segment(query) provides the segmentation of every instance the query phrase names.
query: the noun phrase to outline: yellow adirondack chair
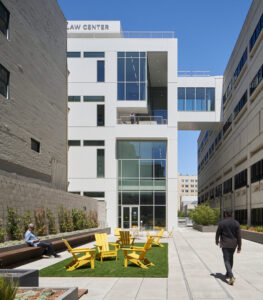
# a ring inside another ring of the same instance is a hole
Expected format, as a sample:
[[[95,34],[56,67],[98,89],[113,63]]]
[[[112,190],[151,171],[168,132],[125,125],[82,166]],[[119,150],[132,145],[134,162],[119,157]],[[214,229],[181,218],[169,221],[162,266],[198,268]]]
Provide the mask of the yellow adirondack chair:
[[[153,235],[147,234],[147,238],[154,238],[153,243],[154,244],[161,247],[164,247],[164,245],[159,242],[160,238],[163,238],[163,236],[162,236],[165,230],[164,228],[160,230],[158,234],[159,235]]]
[[[120,239],[118,243],[119,243],[120,247],[128,246],[132,246],[134,245],[135,237],[131,237],[131,235],[129,231],[120,231]]]
[[[101,262],[103,262],[103,258],[106,257],[116,257],[116,262],[117,260],[117,253],[119,246],[118,244],[114,243],[108,243],[108,238],[106,233],[96,233],[95,236],[96,241],[96,245],[98,252],[96,256],[96,258],[100,259]],[[114,250],[110,250],[109,245],[111,245],[115,247],[115,249]]]
[[[154,265],[150,260],[145,257],[147,252],[147,251],[151,249],[152,241],[153,243],[154,238],[148,238],[147,242],[145,243],[144,247],[134,247],[130,249],[122,249],[124,252],[124,267],[127,267],[129,261],[137,265],[142,268],[147,269],[148,269],[148,266],[154,266]]]
[[[115,242],[119,242],[120,236],[120,234],[121,228],[114,228],[114,234],[117,238],[117,241]]]
[[[67,240],[66,239],[62,239],[67,248],[69,253],[71,253],[73,257],[73,261],[66,265],[67,271],[72,271],[86,264],[90,263],[91,267],[91,269],[94,269],[95,255],[95,249],[83,248],[78,248],[72,249]],[[76,254],[81,254],[79,253],[85,253],[85,255],[78,258]]]

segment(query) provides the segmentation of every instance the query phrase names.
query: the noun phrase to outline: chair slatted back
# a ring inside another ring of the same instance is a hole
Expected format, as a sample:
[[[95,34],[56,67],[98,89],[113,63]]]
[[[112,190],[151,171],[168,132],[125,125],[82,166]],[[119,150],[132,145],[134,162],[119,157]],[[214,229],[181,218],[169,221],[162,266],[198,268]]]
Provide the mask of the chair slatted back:
[[[130,232],[128,231],[120,231],[120,243],[122,246],[125,245],[130,245],[131,243],[131,239]]]
[[[144,251],[141,252],[139,258],[141,260],[143,260],[145,257],[146,253],[150,248],[151,250],[151,248],[154,238],[148,238],[147,241],[144,246]]]
[[[100,247],[98,248],[99,252],[104,251],[109,251],[109,247],[107,234],[105,233],[96,233],[95,236],[96,244]]]
[[[72,249],[70,245],[66,239],[62,239],[62,240],[68,249],[68,252],[71,253],[75,260],[77,261],[78,259],[75,253],[72,252],[73,249]]]
[[[121,228],[114,228],[115,237],[116,236],[120,236],[120,234]]]
[[[157,237],[155,242],[159,242],[159,240],[162,236],[165,230],[163,227],[163,230],[162,228],[158,234],[158,237]]]

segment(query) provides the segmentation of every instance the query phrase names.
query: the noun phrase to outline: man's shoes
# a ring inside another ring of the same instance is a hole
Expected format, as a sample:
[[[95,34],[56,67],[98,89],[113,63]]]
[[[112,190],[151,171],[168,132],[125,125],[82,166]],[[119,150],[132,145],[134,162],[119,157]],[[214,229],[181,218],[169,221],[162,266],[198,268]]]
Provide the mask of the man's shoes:
[[[225,277],[226,279],[230,279],[230,277],[226,272]]]
[[[52,255],[56,258],[60,258],[61,256],[57,254]]]
[[[229,285],[234,285],[235,279],[234,277],[231,277],[229,281]]]

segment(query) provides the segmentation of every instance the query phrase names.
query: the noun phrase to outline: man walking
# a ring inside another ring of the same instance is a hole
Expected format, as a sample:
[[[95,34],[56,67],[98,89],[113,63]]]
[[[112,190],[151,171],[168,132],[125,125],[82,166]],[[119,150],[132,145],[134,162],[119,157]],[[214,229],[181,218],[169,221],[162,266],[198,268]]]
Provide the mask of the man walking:
[[[229,285],[233,285],[235,281],[232,271],[233,265],[233,258],[236,247],[237,247],[237,253],[240,253],[241,249],[241,235],[240,226],[239,222],[232,218],[232,210],[225,210],[225,219],[219,222],[218,227],[216,234],[216,246],[220,243],[220,247],[222,248],[225,267],[226,267],[226,278],[229,278]]]
[[[45,249],[43,255],[52,254],[55,258],[60,257],[55,251],[52,244],[47,242],[40,241],[34,234],[33,232],[34,228],[34,226],[32,223],[28,225],[28,229],[25,234],[25,241],[28,245],[36,247],[41,247]]]

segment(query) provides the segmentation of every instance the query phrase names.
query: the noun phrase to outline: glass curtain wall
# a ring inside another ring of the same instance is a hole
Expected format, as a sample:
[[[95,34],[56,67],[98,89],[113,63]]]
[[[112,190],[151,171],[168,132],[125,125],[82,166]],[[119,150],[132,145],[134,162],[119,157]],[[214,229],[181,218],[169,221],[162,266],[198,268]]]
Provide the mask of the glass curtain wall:
[[[214,111],[215,109],[215,88],[202,88],[204,87],[196,88],[192,87],[186,88],[179,87],[178,90],[178,111]]]
[[[118,81],[118,100],[132,100],[130,101],[146,100],[147,76],[147,71],[146,52],[118,52],[118,73],[117,77]]]
[[[139,205],[140,214],[140,220],[145,228],[153,228],[153,226],[157,226],[166,227],[166,141],[117,141],[117,148],[118,170],[118,201],[119,209],[118,218],[119,228],[122,225],[121,214],[123,206],[132,205]]]

